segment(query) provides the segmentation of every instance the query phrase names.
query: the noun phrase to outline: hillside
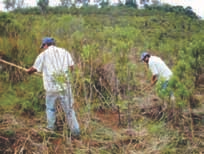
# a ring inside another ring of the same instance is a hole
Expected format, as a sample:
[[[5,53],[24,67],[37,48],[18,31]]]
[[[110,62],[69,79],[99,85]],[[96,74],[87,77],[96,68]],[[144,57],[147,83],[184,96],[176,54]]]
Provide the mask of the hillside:
[[[71,77],[75,103],[74,107],[81,130],[80,139],[75,139],[70,136],[70,131],[66,126],[64,114],[59,104],[56,105],[57,114],[56,131],[52,132],[45,131],[46,122],[45,107],[45,93],[41,76],[27,74],[22,70],[1,62],[0,67],[0,153],[7,154],[20,153],[43,153],[69,153],[111,154],[115,153],[122,154],[163,154],[176,153],[181,154],[204,153],[204,101],[204,84],[203,79],[204,59],[204,40],[203,21],[181,13],[173,12],[165,12],[161,10],[137,10],[126,7],[119,7],[115,8],[105,8],[98,11],[92,8],[92,11],[84,9],[77,11],[73,9],[69,13],[65,13],[40,15],[36,14],[0,13],[0,58],[23,68],[30,68],[38,54],[43,51],[39,49],[42,37],[49,36],[54,37],[57,41],[57,46],[67,49],[73,57],[75,62],[75,69]],[[144,50],[161,57],[173,71],[174,76],[169,85],[170,90],[174,91],[176,102],[171,102],[164,93],[158,93],[157,86],[149,88],[151,76],[151,72],[140,60],[140,54]]]

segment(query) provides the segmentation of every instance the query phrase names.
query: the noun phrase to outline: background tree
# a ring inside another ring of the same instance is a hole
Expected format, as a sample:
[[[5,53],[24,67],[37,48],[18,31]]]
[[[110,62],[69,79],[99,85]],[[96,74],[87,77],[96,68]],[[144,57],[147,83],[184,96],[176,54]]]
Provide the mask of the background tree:
[[[3,2],[5,6],[5,7],[7,10],[12,9],[12,10],[18,8],[22,8],[22,7],[24,4],[24,0],[4,0]]]
[[[9,10],[11,8],[12,9],[16,8],[15,7],[16,0],[4,0],[3,2],[4,4],[6,9]]]
[[[24,4],[24,0],[17,0],[16,3],[16,7],[18,8],[22,8],[22,7]]]
[[[49,0],[39,0],[37,4],[40,8],[42,13],[44,14],[46,11],[49,4]]]
[[[60,0],[62,6],[69,6],[71,4],[71,0]]]

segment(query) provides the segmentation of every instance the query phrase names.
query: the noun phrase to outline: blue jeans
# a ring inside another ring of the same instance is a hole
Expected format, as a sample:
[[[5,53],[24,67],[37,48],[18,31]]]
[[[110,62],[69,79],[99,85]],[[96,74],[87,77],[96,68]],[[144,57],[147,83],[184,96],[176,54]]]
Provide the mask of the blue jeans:
[[[72,134],[79,135],[80,132],[79,125],[76,118],[74,109],[72,107],[73,103],[73,99],[71,95],[66,95],[64,92],[64,94],[56,92],[46,92],[46,107],[47,121],[48,123],[47,128],[52,129],[54,129],[54,125],[56,120],[55,105],[56,100],[59,99],[61,105],[66,115],[66,119],[68,123],[69,128],[70,128]]]
[[[166,89],[168,85],[168,80],[166,80],[162,85],[162,89],[166,90]]]
[[[168,85],[168,80],[166,80],[162,85],[162,89],[166,90]],[[169,94],[170,97],[174,96],[173,92],[171,90]]]

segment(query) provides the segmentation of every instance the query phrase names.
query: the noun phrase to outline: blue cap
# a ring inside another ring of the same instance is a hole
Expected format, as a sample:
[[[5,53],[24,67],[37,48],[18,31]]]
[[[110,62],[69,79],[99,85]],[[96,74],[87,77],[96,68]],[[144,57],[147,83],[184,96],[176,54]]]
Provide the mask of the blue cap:
[[[141,60],[145,60],[143,59],[148,55],[150,54],[147,52],[143,52],[141,55]]]
[[[55,43],[55,42],[54,38],[49,37],[45,37],[44,39],[43,37],[42,43],[40,48],[43,48],[45,44],[52,43],[50,44],[54,43]]]

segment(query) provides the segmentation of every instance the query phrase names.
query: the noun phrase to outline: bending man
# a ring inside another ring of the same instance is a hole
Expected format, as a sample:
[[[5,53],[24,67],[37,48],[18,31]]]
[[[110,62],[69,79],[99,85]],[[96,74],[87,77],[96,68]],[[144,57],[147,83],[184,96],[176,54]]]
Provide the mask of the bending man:
[[[141,55],[141,60],[145,62],[148,66],[151,71],[152,75],[151,82],[151,86],[155,85],[156,84],[158,80],[163,79],[165,81],[162,86],[163,89],[166,89],[168,84],[168,81],[171,77],[173,73],[172,72],[162,59],[156,56],[153,56],[151,55],[147,52],[143,52]],[[174,98],[173,93],[170,94],[172,101]]]

